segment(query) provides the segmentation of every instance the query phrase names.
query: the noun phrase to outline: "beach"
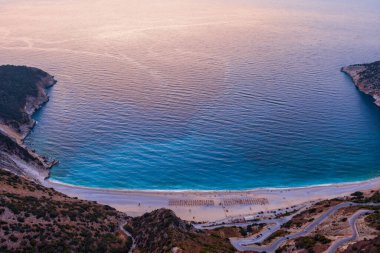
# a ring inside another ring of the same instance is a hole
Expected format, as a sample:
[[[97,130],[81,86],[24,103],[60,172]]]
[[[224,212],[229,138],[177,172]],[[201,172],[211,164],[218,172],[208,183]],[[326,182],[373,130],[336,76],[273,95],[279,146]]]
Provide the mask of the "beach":
[[[73,186],[63,184],[49,180],[42,181],[46,187],[52,187],[57,190],[72,197],[89,200],[114,207],[118,210],[126,213],[131,216],[138,216],[156,209],[163,208],[168,208],[172,210],[181,218],[189,221],[200,222],[213,221],[231,218],[232,219],[253,215],[262,212],[273,211],[315,201],[347,196],[356,191],[365,191],[376,190],[380,188],[380,178],[357,182],[294,188],[289,188],[273,189],[269,188],[255,189],[244,191],[153,191],[97,189]]]

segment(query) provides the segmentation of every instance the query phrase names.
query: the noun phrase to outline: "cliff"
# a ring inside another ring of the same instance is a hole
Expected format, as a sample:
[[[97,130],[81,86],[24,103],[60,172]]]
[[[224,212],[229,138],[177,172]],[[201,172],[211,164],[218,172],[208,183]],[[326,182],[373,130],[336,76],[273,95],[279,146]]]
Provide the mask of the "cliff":
[[[349,75],[352,79],[354,83],[358,88],[362,92],[371,96],[375,99],[375,104],[380,106],[380,61],[375,62],[367,64],[359,64],[347,66],[342,68],[341,71]]]
[[[49,100],[49,98],[46,93],[46,89],[52,86],[57,82],[54,77],[39,69],[23,66],[3,65],[5,66],[0,66],[0,122],[8,127],[15,132],[21,140],[24,139],[36,122],[32,118],[33,113]]]
[[[46,158],[39,155],[28,148],[23,141],[35,124],[35,122],[32,117],[33,113],[49,100],[46,89],[54,85],[56,81],[53,76],[39,69],[22,66],[5,65],[0,67],[0,166],[9,170],[19,175],[25,175],[42,180],[49,175],[48,169],[57,163],[56,161],[49,162]]]
[[[56,81],[53,76],[39,69],[23,66],[4,65],[0,67],[0,122],[4,125],[8,126],[10,131],[13,130],[20,139],[24,139],[36,122],[32,118],[33,113],[49,100],[46,89],[54,85]]]

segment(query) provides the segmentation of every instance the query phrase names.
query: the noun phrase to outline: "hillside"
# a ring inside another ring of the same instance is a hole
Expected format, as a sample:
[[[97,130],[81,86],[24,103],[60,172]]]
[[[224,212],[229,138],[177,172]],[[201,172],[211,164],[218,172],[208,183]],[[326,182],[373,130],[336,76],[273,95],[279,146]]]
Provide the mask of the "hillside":
[[[26,147],[17,143],[9,137],[5,135],[0,132],[0,168],[3,168],[15,174],[27,176],[31,172],[38,174],[43,178],[48,176],[48,167],[53,164],[46,163],[43,159],[36,154],[31,151]],[[33,171],[28,171],[23,165],[29,166],[33,168]]]
[[[355,84],[358,88],[360,90],[366,94],[371,95],[375,99],[375,103],[380,107],[380,61],[367,64],[357,64],[348,66],[341,69],[341,71],[349,75],[352,79]]]
[[[149,253],[174,252],[179,253],[183,252],[202,253],[210,252],[227,253],[235,252],[228,239],[228,238],[216,232],[210,232],[195,230],[192,225],[178,218],[173,211],[166,209],[161,209],[148,213],[147,213],[142,216],[131,219],[124,228],[132,234],[136,242],[138,251],[140,252]]]
[[[29,130],[22,128],[26,125],[30,128],[34,122],[31,117],[34,111],[40,107],[44,103],[48,101],[48,97],[45,91],[45,89],[55,84],[56,82],[52,76],[45,72],[39,69],[23,66],[4,65],[0,67],[0,122],[3,122],[10,126],[17,131],[24,134]]]
[[[92,202],[69,197],[50,188],[46,187],[0,169],[0,252],[127,252],[132,245],[132,240],[119,229],[121,224],[128,221],[124,228],[133,235],[137,245],[133,252],[145,252],[149,253],[160,252],[174,252],[178,253],[193,252],[217,252],[224,253],[235,252],[228,239],[231,236],[241,236],[238,228],[228,228],[215,231],[200,231],[195,229],[188,223],[180,219],[170,210],[160,209],[136,218],[130,218],[110,207]]]
[[[97,204],[92,202],[70,198],[56,191],[7,172],[0,170],[0,252],[127,252],[131,242],[119,229],[119,224],[126,218],[125,214],[121,213],[110,207]]]

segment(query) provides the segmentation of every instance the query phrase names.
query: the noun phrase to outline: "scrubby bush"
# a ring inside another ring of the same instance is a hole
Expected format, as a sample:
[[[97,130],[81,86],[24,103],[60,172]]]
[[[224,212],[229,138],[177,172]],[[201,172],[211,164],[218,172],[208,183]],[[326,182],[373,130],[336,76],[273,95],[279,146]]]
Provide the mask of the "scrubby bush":
[[[22,109],[26,102],[27,96],[37,96],[38,92],[38,88],[36,84],[41,78],[46,77],[47,73],[40,70],[34,68],[30,68],[23,66],[15,66],[8,65],[4,66],[0,66],[0,117],[5,120],[12,121],[16,129],[18,123],[24,123],[28,119]]]

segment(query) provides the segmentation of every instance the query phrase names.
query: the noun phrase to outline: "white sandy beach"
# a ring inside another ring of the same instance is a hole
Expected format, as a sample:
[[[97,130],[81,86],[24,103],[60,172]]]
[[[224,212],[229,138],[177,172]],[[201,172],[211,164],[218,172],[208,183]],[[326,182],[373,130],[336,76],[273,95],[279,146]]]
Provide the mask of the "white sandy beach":
[[[109,205],[132,216],[142,215],[147,212],[160,208],[171,208],[180,218],[191,221],[211,221],[223,219],[228,217],[245,216],[259,212],[274,210],[312,201],[347,196],[356,191],[361,191],[376,190],[380,188],[380,178],[376,178],[371,180],[357,182],[305,187],[295,188],[273,189],[258,189],[243,191],[150,191],[128,190],[118,190],[96,189],[72,186],[62,184],[49,180],[44,180],[44,186],[56,188],[55,189],[70,196],[88,200],[96,201],[100,203]],[[205,206],[177,206],[169,205],[169,202],[175,200],[213,200],[215,205]],[[258,199],[263,198],[268,200],[268,204],[260,205],[241,204],[226,206],[223,205],[224,201],[234,199]]]

